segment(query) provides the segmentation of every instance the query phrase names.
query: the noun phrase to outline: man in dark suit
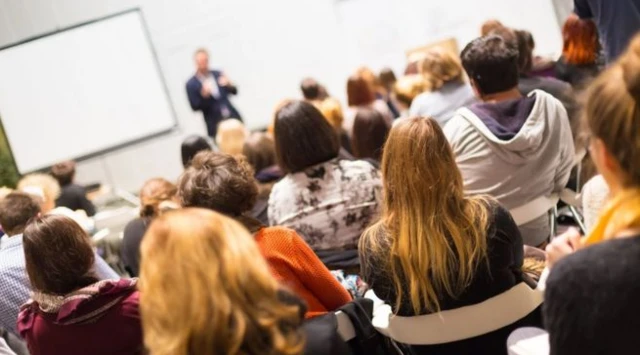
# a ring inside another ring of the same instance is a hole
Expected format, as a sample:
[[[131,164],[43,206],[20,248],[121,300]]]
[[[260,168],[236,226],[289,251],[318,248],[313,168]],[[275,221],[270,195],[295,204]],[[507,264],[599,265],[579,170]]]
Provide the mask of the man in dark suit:
[[[229,118],[236,118],[241,120],[241,116],[229,100],[229,95],[237,95],[237,89],[221,71],[209,69],[209,55],[205,49],[198,49],[194,56],[197,68],[195,75],[186,83],[186,89],[191,108],[195,111],[202,111],[207,128],[208,136],[215,137],[218,124],[223,120]]]

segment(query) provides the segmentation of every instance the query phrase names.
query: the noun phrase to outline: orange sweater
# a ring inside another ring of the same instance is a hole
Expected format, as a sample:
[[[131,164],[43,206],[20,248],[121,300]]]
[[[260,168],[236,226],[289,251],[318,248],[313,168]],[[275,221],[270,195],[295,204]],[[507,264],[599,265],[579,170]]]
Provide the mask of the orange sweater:
[[[275,278],[307,302],[307,308],[306,318],[308,318],[323,314],[329,311],[334,311],[352,300],[350,294],[335,278],[307,244],[294,230],[282,227],[266,227],[259,230],[255,235],[255,239],[263,255],[266,259]]]

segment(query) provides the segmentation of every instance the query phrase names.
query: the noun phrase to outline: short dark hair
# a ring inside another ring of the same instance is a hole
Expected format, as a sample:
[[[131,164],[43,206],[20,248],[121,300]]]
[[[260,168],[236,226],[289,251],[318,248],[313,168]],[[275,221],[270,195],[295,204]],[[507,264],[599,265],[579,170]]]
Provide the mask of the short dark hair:
[[[235,157],[226,153],[208,152],[200,152],[194,158],[191,164],[184,172],[178,181],[178,195],[184,207],[198,207],[212,210],[235,217],[240,215],[252,209],[257,199],[258,189],[253,170],[242,157]]]
[[[489,36],[478,38],[469,43],[464,49],[461,54],[462,62],[463,66],[469,77],[475,84],[478,91],[482,94],[487,95],[507,91],[518,86],[519,71],[518,68],[518,51],[503,38],[495,35],[489,35]]]
[[[60,215],[44,215],[33,220],[28,224],[23,234],[23,244],[26,268],[32,287],[35,291],[56,295],[64,295],[97,282],[93,269],[95,258],[94,252],[88,235],[77,223],[68,217]]]
[[[186,168],[190,163],[196,154],[202,151],[211,151],[212,149],[209,143],[204,137],[196,135],[191,135],[184,139],[181,146],[181,152],[183,167]]]
[[[397,79],[394,72],[391,68],[386,67],[382,69],[381,68],[378,78],[379,81],[384,88],[390,91],[392,90],[394,84],[396,83]]]
[[[284,172],[291,173],[299,172],[314,165],[331,160],[338,156],[340,145],[337,132],[314,105],[304,101],[291,101],[279,109],[276,115],[274,126],[276,157],[278,164]]]
[[[354,120],[352,143],[352,151],[355,158],[364,159],[368,158],[380,161],[386,139],[390,129],[389,125],[381,113],[373,109],[359,109]]]
[[[13,235],[20,234],[26,226],[29,220],[35,217],[42,211],[39,203],[36,199],[29,195],[21,192],[12,192],[0,200],[0,224],[6,234],[11,236]]]
[[[300,83],[300,88],[303,94],[303,97],[307,100],[316,100],[320,98],[321,92],[320,85],[315,79],[311,78],[306,78]]]
[[[71,184],[75,175],[75,170],[76,164],[72,161],[66,161],[54,165],[51,169],[51,174],[58,182],[61,187]]]

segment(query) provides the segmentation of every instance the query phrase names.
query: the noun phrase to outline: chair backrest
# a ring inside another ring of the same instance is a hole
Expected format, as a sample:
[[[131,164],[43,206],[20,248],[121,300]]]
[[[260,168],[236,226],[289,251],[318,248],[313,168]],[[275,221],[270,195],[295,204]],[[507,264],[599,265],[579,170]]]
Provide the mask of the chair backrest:
[[[341,311],[338,311],[335,313],[338,325],[338,333],[345,342],[347,342],[355,338],[356,336],[355,330],[353,325],[347,314]]]
[[[532,221],[546,214],[556,206],[559,200],[559,196],[554,194],[550,196],[541,196],[521,206],[509,210],[516,224],[520,226]]]

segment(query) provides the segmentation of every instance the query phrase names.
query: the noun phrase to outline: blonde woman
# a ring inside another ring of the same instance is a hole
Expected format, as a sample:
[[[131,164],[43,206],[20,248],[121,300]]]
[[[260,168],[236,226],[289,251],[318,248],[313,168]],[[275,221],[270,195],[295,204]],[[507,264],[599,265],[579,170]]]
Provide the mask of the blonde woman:
[[[248,132],[243,123],[237,119],[228,119],[219,123],[215,140],[218,147],[221,152],[234,155],[242,154],[244,144],[248,134]]]
[[[212,211],[202,209],[189,208],[162,215],[153,222],[143,241],[141,250],[142,256],[140,292],[140,300],[145,344],[151,355],[166,355],[263,354],[300,354],[304,351],[306,337],[302,328],[304,309],[299,300],[281,288],[271,275],[268,267],[252,237],[239,223]],[[327,349],[311,350],[307,347],[306,353],[321,353]],[[326,340],[326,337],[315,335],[316,340]]]
[[[544,310],[546,327],[549,332],[550,354],[621,354],[633,352],[640,347],[638,314],[640,310],[638,302],[640,278],[640,185],[640,137],[637,132],[640,125],[640,36],[636,36],[625,54],[593,82],[587,91],[584,110],[585,125],[591,134],[589,149],[593,161],[609,188],[609,198],[595,226],[586,238],[581,239],[575,230],[555,239],[547,248],[551,272],[547,281]]]
[[[522,281],[523,245],[518,228],[508,212],[489,198],[465,196],[460,172],[457,168],[453,154],[439,125],[434,119],[412,118],[399,121],[392,129],[384,149],[382,164],[383,202],[381,218],[364,232],[359,245],[362,274],[377,296],[392,306],[394,313],[401,316],[411,316],[435,313],[476,304],[503,293]],[[430,346],[413,346],[414,353],[443,354],[506,354],[505,343],[510,331],[521,324],[538,324],[539,313],[535,310],[525,318],[511,325],[475,338]]]
[[[420,74],[425,78],[431,90],[418,95],[413,101],[409,110],[410,116],[432,117],[443,127],[453,116],[457,109],[470,105],[476,101],[472,88],[464,80],[463,68],[458,57],[452,52],[440,47],[437,47],[429,50],[419,64],[419,68]]]

